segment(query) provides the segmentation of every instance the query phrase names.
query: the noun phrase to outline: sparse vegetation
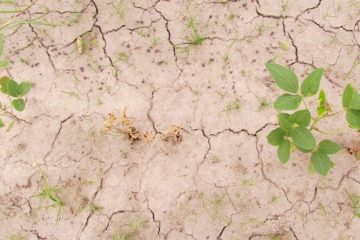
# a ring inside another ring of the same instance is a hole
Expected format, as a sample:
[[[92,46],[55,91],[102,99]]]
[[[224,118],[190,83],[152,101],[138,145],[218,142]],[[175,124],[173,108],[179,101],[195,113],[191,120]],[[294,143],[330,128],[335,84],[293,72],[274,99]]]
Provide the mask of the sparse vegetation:
[[[346,192],[350,201],[351,207],[353,211],[355,217],[356,217],[360,218],[360,195],[358,195],[354,193],[352,193]]]
[[[143,227],[149,222],[146,220],[136,220],[122,227],[122,228],[120,232],[118,228],[115,229],[115,232],[112,238],[112,240],[134,240],[139,239],[138,235],[142,227]]]
[[[191,31],[190,35],[186,38],[189,44],[194,45],[201,45],[205,39],[203,35],[199,32],[197,24],[194,17],[192,16],[191,16],[187,18],[187,25],[186,23],[187,28]]]
[[[41,168],[39,166],[40,181],[39,181],[41,188],[40,192],[35,196],[43,201],[47,201],[50,205],[43,206],[40,208],[46,208],[46,209],[50,208],[54,208],[58,211],[57,212],[56,222],[59,222],[61,214],[61,212],[64,206],[64,202],[63,201],[58,194],[61,192],[61,188],[52,186],[49,184],[46,176]]]

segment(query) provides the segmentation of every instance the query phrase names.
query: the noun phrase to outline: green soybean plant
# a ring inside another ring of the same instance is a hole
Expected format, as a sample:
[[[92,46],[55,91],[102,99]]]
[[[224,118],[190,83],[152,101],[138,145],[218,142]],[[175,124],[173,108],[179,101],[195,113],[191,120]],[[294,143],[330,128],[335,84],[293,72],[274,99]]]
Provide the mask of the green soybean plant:
[[[333,141],[328,139],[324,139],[319,142],[314,137],[313,132],[316,131],[323,133],[317,126],[321,119],[333,116],[342,112],[332,113],[332,107],[327,101],[325,92],[322,90],[319,91],[320,83],[323,73],[323,68],[313,70],[302,82],[300,86],[298,78],[293,71],[285,67],[269,61],[266,66],[277,86],[286,92],[277,98],[272,106],[279,111],[278,117],[279,127],[270,132],[267,138],[270,144],[277,147],[277,151],[278,157],[281,163],[285,163],[289,161],[291,152],[297,149],[304,153],[310,154],[309,170],[325,176],[334,165],[329,156],[339,152],[342,147]],[[348,85],[345,90],[343,97],[343,105],[346,112],[346,117],[350,127],[360,130],[360,96],[352,86]],[[318,105],[316,113],[312,115],[306,104],[306,99],[314,96],[318,94]],[[304,109],[298,109],[303,102]]]
[[[25,102],[24,98],[27,93],[31,90],[32,86],[31,82],[24,81],[19,83],[7,76],[3,76],[5,77],[0,78],[0,89],[3,94],[7,95],[11,104],[10,108],[12,108],[19,112],[22,112],[25,108]],[[2,111],[2,115],[8,115],[9,111],[8,112],[9,107],[1,103],[0,102],[0,107]],[[0,127],[1,127],[5,126],[1,118],[0,119]]]
[[[7,76],[0,77],[0,88],[1,92],[7,96],[11,104],[8,106],[0,102],[0,116],[10,116],[15,117],[10,111],[9,113],[9,108],[12,108],[21,113],[25,108],[25,102],[24,98],[27,93],[31,90],[32,86],[31,82],[24,81],[19,83]],[[0,32],[0,68],[7,68],[9,63],[7,59],[4,54],[4,41],[3,36]],[[5,126],[3,121],[0,117],[0,128]]]

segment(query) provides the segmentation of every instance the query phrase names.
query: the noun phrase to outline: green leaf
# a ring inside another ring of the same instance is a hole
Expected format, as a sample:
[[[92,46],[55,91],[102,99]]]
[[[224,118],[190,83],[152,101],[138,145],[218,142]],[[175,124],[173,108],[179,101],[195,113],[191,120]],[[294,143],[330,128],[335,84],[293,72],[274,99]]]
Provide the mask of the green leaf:
[[[279,158],[280,162],[284,164],[285,163],[290,159],[290,144],[288,140],[285,140],[279,145],[277,153]]]
[[[322,89],[319,94],[318,101],[319,101],[318,105],[317,110],[318,117],[322,117],[328,112],[327,108],[326,95],[324,91]]]
[[[16,110],[20,112],[24,110],[25,108],[25,103],[23,99],[19,98],[20,99],[16,99],[12,101],[12,105]]]
[[[287,68],[277,64],[273,63],[267,63],[266,66],[267,69],[270,73],[272,77],[275,81],[279,88],[291,93],[297,93],[299,87],[298,86],[298,79],[295,73],[291,70]]]
[[[343,148],[340,145],[330,140],[323,140],[319,143],[318,148],[318,150],[326,154],[334,154],[341,150]]]
[[[316,171],[311,161],[309,161],[308,170],[309,174],[313,174],[317,172]]]
[[[360,110],[360,95],[355,91],[354,91],[352,99],[350,105],[349,103],[349,108],[352,109],[356,110]]]
[[[290,115],[290,120],[298,125],[303,127],[307,127],[310,123],[311,119],[311,114],[308,110],[304,109],[306,110],[301,110],[297,111],[294,113]]]
[[[284,141],[285,131],[280,128],[277,128],[272,131],[271,131],[267,137],[269,144],[273,145],[274,146],[278,146]]]
[[[346,112],[346,119],[350,126],[352,128],[360,130],[360,112],[359,110],[355,110],[349,109]]]
[[[348,84],[345,89],[343,93],[342,99],[342,103],[344,108],[348,108],[351,103],[353,97],[354,91],[353,86],[352,88],[351,84]]]
[[[280,113],[278,116],[279,125],[281,129],[282,129],[287,133],[291,130],[292,126],[292,123],[289,118],[290,115],[285,113]]]
[[[9,61],[7,59],[3,59],[1,60],[0,61],[0,68],[7,68],[9,65]]]
[[[6,85],[7,81],[11,80],[8,76],[4,76],[0,78],[0,82],[1,90],[3,93],[6,93]]]
[[[326,154],[320,151],[316,151],[312,153],[311,158],[311,163],[315,170],[322,175],[325,176],[327,175],[329,171],[334,165],[334,164]]]
[[[0,128],[4,127],[5,126],[2,119],[0,117]]]
[[[282,110],[294,110],[299,107],[302,99],[302,97],[298,95],[296,95],[285,94],[279,97],[278,97],[273,106],[274,106],[275,109]]]
[[[319,68],[310,73],[304,81],[302,82],[301,87],[301,94],[305,97],[312,96],[316,94],[318,92],[320,84],[320,81],[323,74],[323,69],[321,68]]]
[[[19,96],[23,96],[27,94],[31,89],[32,87],[32,83],[30,82],[21,82],[18,86],[18,90]]]
[[[297,149],[304,153],[308,153],[313,151],[311,150],[302,149],[301,147],[300,147],[296,146]]]
[[[14,97],[18,97],[19,95],[18,90],[18,86],[17,82],[11,79],[10,79],[6,81],[5,86],[5,93],[10,96]]]
[[[306,151],[307,150],[313,150],[316,146],[316,142],[314,137],[310,131],[307,128],[303,127],[297,127],[299,128],[295,128],[291,133],[291,137],[295,145],[300,148]]]

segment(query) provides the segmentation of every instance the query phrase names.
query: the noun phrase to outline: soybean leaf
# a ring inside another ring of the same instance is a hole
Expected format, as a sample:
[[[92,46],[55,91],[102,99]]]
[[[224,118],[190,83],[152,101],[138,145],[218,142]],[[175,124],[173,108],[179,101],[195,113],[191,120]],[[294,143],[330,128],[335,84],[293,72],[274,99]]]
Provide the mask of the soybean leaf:
[[[319,68],[310,73],[304,81],[302,82],[301,87],[301,92],[302,96],[306,97],[315,95],[318,92],[320,84],[320,81],[323,74],[323,69],[321,68]]]
[[[294,129],[293,129],[291,133],[291,137],[295,145],[300,148],[306,151],[307,150],[313,150],[316,146],[316,142],[314,137],[310,131],[307,128],[303,127],[298,127]]]
[[[322,89],[319,94],[318,100],[319,102],[317,109],[318,118],[319,117],[323,117],[327,112],[327,108],[326,95],[324,91]]]
[[[349,103],[349,108],[357,110],[360,110],[360,95],[355,91],[354,91],[352,99],[350,105]]]
[[[19,98],[20,99],[16,99],[12,101],[12,105],[16,110],[20,112],[24,110],[25,108],[25,103],[23,99]]]
[[[272,131],[271,131],[267,137],[269,143],[274,146],[278,146],[284,141],[285,131],[280,128],[277,128]]]
[[[278,97],[273,106],[274,106],[275,109],[282,110],[294,110],[299,107],[302,99],[302,97],[298,95],[296,95],[285,94]]]
[[[304,149],[298,146],[296,146],[297,149],[304,153],[308,153],[313,151],[311,150]]]
[[[326,154],[318,150],[318,151],[313,152],[311,156],[311,163],[316,171],[321,174],[321,175],[326,176],[331,168],[335,165],[334,164]]]
[[[5,126],[2,119],[0,117],[0,128],[4,127]]]
[[[360,110],[360,96],[356,90],[349,84],[348,84],[345,89],[343,95],[343,107],[347,109],[348,108],[358,110]]]
[[[290,159],[290,144],[288,140],[285,140],[279,145],[277,153],[279,158],[280,162],[284,164],[285,163]]]
[[[310,123],[311,119],[311,114],[308,110],[304,109],[306,110],[300,110],[290,115],[290,117],[289,117],[292,122],[297,124],[298,125],[303,127],[307,127]]]
[[[275,81],[279,88],[291,93],[297,93],[299,87],[298,86],[298,79],[295,73],[291,70],[287,68],[277,64],[273,63],[267,63],[266,66],[267,69],[270,73],[272,77]]]
[[[352,128],[360,130],[360,110],[356,110],[348,109],[346,112],[346,119],[349,124]]]
[[[281,113],[278,115],[278,119],[281,130],[282,129],[288,134],[292,127],[292,121],[291,123],[289,116],[290,118],[290,115],[285,113]]]
[[[351,84],[348,84],[345,89],[343,93],[342,99],[342,103],[344,108],[348,108],[351,102],[353,97],[354,91],[353,86],[352,88]]]
[[[14,97],[18,97],[19,95],[18,90],[18,86],[17,82],[11,79],[8,79],[5,84],[5,90],[4,90],[7,95]]]
[[[318,150],[326,154],[334,154],[341,150],[343,148],[340,145],[330,140],[323,140],[319,143],[318,148]]]
[[[29,82],[21,82],[18,86],[18,90],[19,96],[23,96],[27,94],[31,89],[32,88],[32,84]]]
[[[8,76],[4,76],[0,78],[0,82],[1,90],[3,93],[6,93],[6,82],[10,80],[11,80]]]
[[[309,174],[313,174],[317,172],[316,171],[311,161],[309,161],[308,170]]]

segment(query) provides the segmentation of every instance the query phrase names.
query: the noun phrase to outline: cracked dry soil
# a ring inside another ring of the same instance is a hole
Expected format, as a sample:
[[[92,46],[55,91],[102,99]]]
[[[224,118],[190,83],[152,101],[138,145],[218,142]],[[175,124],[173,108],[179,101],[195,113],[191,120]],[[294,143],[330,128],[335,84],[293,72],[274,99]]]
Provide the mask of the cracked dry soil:
[[[1,19],[39,19],[32,22],[7,28],[4,32],[7,56],[12,64],[4,73],[16,79],[33,81],[34,86],[27,99],[27,109],[19,115],[13,130],[1,130],[0,187],[0,239],[45,239],[50,240],[95,239],[241,240],[245,239],[348,240],[360,239],[360,219],[356,217],[347,193],[360,194],[360,163],[345,150],[334,157],[335,166],[327,177],[307,174],[308,156],[296,153],[288,164],[282,165],[278,162],[275,149],[267,144],[266,136],[276,125],[276,112],[269,106],[279,94],[263,64],[276,57],[277,62],[291,66],[302,78],[315,67],[324,67],[326,71],[322,85],[335,109],[340,108],[341,91],[348,81],[360,88],[360,2],[356,0],[270,0],[182,0],[49,0],[15,1],[22,6],[32,5],[25,12],[2,15]],[[104,120],[109,112],[121,113],[124,107],[139,131],[150,131],[156,136],[151,143],[137,142],[131,145],[125,138],[101,134]],[[334,134],[335,140],[346,148],[357,148],[360,143],[359,135],[348,129],[342,115],[334,121],[325,123],[325,128]],[[60,188],[59,196],[64,203],[57,223],[57,210],[37,197],[41,187],[38,165],[43,170],[50,185]],[[181,126],[183,141],[177,144],[162,141],[162,137],[173,124]],[[198,45],[194,44],[196,32],[202,36]],[[2,8],[12,8],[7,4],[1,3]],[[84,45],[79,50],[78,41]]]

